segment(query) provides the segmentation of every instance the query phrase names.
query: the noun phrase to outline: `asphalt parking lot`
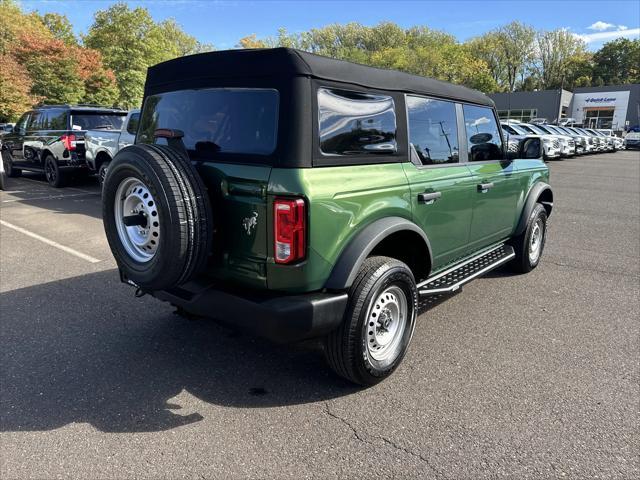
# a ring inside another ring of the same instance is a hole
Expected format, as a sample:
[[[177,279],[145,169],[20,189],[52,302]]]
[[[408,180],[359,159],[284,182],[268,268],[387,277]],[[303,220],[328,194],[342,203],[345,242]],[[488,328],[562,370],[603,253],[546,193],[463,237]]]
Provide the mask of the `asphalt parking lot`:
[[[9,191],[0,194],[0,353],[0,434],[1,478],[382,478],[387,477],[453,479],[510,478],[639,478],[639,406],[640,152],[629,151],[550,162],[555,201],[547,246],[540,267],[530,274],[517,277],[500,270],[467,285],[461,293],[423,309],[408,357],[393,377],[369,390],[357,390],[330,373],[315,343],[283,347],[233,332],[207,320],[190,321],[173,314],[170,306],[147,297],[136,299],[131,288],[121,284],[102,229],[99,187],[91,181],[54,191],[38,176],[10,180]]]

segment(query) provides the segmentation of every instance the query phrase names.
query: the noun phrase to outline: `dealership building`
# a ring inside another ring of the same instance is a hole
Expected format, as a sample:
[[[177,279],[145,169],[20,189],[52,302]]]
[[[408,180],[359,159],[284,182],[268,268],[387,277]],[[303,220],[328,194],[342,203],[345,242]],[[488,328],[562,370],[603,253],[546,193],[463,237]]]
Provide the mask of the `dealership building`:
[[[591,128],[613,129],[617,131],[621,131],[640,124],[640,83],[623,85],[577,88],[572,92],[563,89],[525,92],[500,93],[490,94],[496,105],[500,119],[512,119],[527,122],[535,118],[545,118],[549,122],[554,122],[563,118],[574,118],[578,124]]]

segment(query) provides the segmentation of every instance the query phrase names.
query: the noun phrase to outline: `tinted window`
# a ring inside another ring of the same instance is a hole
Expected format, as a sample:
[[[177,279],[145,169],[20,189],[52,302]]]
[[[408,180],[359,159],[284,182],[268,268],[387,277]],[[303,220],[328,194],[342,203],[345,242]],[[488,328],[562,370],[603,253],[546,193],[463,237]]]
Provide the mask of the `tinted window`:
[[[511,135],[518,135],[518,132],[510,126],[508,125],[503,124],[501,125],[503,129],[503,130],[510,134]]]
[[[154,143],[154,130],[159,129],[176,129],[184,132],[183,142],[192,158],[209,158],[218,154],[244,154],[267,155],[272,153],[276,147],[279,94],[275,89],[222,89],[185,90],[172,92],[151,96],[146,99],[141,117],[137,141],[141,143]]]
[[[40,130],[43,122],[43,115],[41,111],[34,111],[31,115],[28,122],[27,126],[27,130]]]
[[[469,105],[464,105],[463,107],[469,154],[469,161],[476,161],[499,160],[504,158],[501,138],[498,126],[492,109],[488,108]]]
[[[140,113],[134,113],[130,116],[129,121],[127,127],[127,132],[133,135],[136,135],[139,123],[140,115]]]
[[[19,130],[23,130],[26,129],[26,126],[29,118],[30,112],[27,112],[20,118],[16,124],[16,128]]]
[[[455,103],[412,96],[406,96],[408,113],[409,133],[409,140],[423,164],[455,163],[459,162],[459,152]]]
[[[72,112],[71,116],[72,130],[89,130],[94,129],[115,130],[119,130],[122,128],[126,113],[94,112],[89,111],[85,112]]]
[[[519,128],[523,130],[528,133],[532,134],[536,134],[537,135],[541,133],[539,132],[537,132],[528,126],[526,125],[519,125]]]
[[[323,154],[338,155],[391,154],[397,152],[396,135],[396,119],[394,101],[390,96],[320,88],[318,92],[318,99],[320,147]]]
[[[47,124],[46,128],[52,130],[67,130],[68,111],[63,109],[52,109],[47,111]]]

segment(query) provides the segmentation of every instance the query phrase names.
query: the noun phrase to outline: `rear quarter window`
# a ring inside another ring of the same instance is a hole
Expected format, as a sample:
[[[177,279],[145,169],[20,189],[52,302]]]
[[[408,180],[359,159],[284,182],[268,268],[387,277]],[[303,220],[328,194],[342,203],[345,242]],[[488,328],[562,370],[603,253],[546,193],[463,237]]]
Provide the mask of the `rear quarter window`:
[[[137,140],[138,143],[155,143],[154,133],[156,129],[171,129],[180,130],[184,133],[183,142],[191,158],[213,159],[222,154],[270,155],[276,149],[279,101],[279,92],[274,89],[215,88],[208,89],[174,91],[147,97],[144,103]]]
[[[318,93],[318,110],[320,149],[324,155],[356,155],[393,154],[397,152],[396,131],[396,118],[394,102],[392,97],[384,95],[324,88],[319,88]]]

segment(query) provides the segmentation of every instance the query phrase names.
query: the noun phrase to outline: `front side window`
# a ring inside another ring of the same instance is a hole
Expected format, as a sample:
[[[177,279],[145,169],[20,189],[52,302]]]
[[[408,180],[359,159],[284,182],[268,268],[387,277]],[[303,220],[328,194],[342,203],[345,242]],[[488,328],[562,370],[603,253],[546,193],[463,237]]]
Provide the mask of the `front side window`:
[[[468,147],[469,161],[477,161],[500,160],[504,158],[502,142],[498,126],[492,109],[488,108],[471,105],[464,105],[463,108]]]
[[[34,111],[31,115],[27,126],[27,130],[37,130],[41,129],[43,117],[44,117],[43,113],[40,111]]]
[[[407,95],[406,99],[408,112],[409,138],[411,145],[417,154],[421,162],[426,165],[431,164],[458,163],[459,159],[459,151],[455,103]]]
[[[15,126],[16,130],[20,132],[24,132],[26,130],[26,126],[28,122],[30,116],[30,112],[27,112],[18,120]]]
[[[158,129],[171,129],[185,132],[182,140],[191,158],[208,159],[221,154],[236,154],[269,155],[275,150],[277,138],[279,95],[277,90],[271,89],[216,88],[210,89],[173,91],[147,97],[141,114],[137,142],[142,143],[155,143],[154,132]]]
[[[394,102],[390,96],[324,88],[319,88],[318,93],[318,104],[320,147],[323,154],[330,155],[346,155],[393,154],[397,152],[396,134],[396,118]]]

